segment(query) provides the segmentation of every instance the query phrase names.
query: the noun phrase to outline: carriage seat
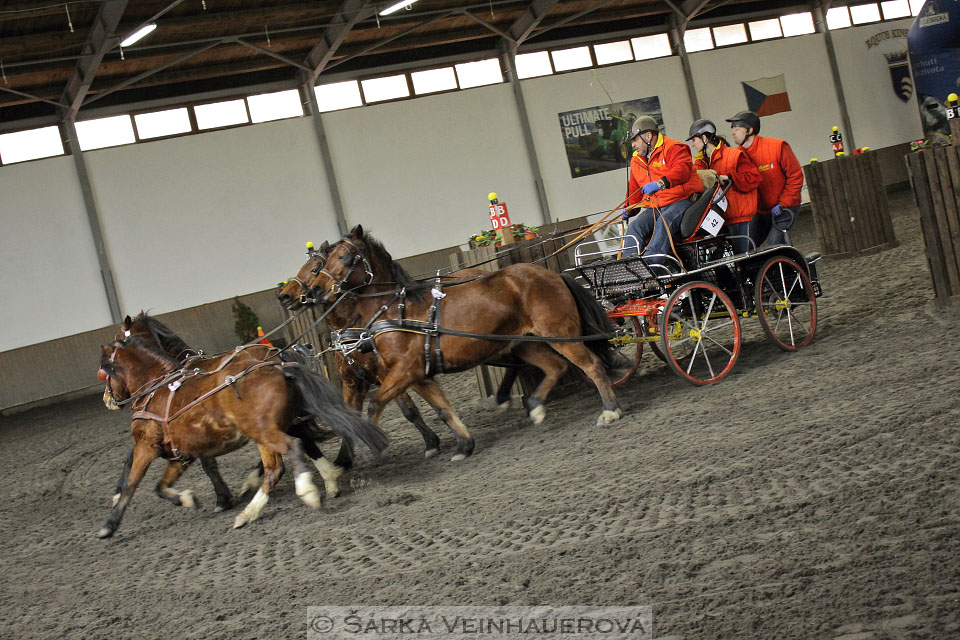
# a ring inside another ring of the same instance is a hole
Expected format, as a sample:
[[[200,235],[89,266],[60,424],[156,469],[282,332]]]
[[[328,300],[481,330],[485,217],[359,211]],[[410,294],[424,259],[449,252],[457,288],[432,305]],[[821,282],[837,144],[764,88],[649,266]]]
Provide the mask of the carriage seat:
[[[710,187],[705,189],[703,193],[687,207],[681,218],[680,225],[680,236],[683,242],[688,242],[710,236],[700,226],[711,209],[722,215],[723,209],[716,202],[722,198],[726,191],[718,182]]]

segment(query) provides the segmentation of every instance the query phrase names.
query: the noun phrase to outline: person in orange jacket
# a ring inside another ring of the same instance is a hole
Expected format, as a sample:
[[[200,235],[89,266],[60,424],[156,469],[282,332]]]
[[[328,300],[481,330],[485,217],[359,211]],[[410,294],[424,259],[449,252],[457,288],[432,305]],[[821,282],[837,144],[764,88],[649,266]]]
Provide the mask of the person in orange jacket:
[[[751,234],[758,247],[766,239],[770,245],[789,244],[786,232],[794,223],[801,201],[801,191],[804,179],[801,166],[789,145],[781,139],[760,136],[760,119],[753,111],[743,111],[725,120],[730,123],[733,141],[743,149],[760,171],[761,183],[758,190],[759,208]]]
[[[742,149],[731,147],[722,136],[717,135],[716,125],[711,120],[699,119],[691,125],[687,141],[691,144],[694,154],[694,169],[699,170],[711,169],[717,173],[721,182],[732,182],[731,188],[727,192],[727,206],[723,216],[725,221],[723,233],[729,236],[735,253],[746,253],[750,248],[750,234],[751,224],[757,211],[758,197],[757,189],[761,182],[761,176],[756,166]]]
[[[627,195],[624,209],[622,214],[624,218],[632,218],[626,233],[636,237],[643,256],[649,256],[648,264],[663,264],[662,255],[671,253],[671,240],[679,237],[679,226],[689,196],[687,183],[697,175],[693,170],[691,153],[686,144],[663,136],[655,119],[644,114],[635,121],[628,134],[634,153],[631,159]],[[622,253],[624,257],[638,253],[634,247],[628,245]]]

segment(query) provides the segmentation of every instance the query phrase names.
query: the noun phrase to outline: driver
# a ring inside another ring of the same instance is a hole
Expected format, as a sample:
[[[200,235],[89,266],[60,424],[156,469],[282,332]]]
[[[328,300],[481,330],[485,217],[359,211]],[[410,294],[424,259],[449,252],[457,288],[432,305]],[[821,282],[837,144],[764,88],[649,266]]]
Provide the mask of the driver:
[[[663,259],[654,256],[658,254],[668,254],[673,237],[679,237],[680,222],[692,191],[689,182],[698,177],[693,168],[691,151],[686,144],[666,137],[659,132],[659,126],[654,118],[644,115],[635,121],[628,134],[634,153],[631,159],[626,204],[622,214],[625,219],[632,218],[626,233],[637,238],[643,256],[652,256],[647,262],[661,264]],[[627,246],[622,253],[623,257],[636,254],[636,249]]]

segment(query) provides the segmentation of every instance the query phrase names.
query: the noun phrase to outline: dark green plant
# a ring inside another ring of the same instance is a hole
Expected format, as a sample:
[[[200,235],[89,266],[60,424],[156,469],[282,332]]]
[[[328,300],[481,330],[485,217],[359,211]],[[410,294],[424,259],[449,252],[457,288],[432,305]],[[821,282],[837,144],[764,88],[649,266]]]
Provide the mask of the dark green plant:
[[[238,296],[234,298],[232,309],[235,321],[234,327],[236,335],[242,343],[250,342],[257,337],[257,328],[260,324],[259,320],[253,309],[241,301]]]

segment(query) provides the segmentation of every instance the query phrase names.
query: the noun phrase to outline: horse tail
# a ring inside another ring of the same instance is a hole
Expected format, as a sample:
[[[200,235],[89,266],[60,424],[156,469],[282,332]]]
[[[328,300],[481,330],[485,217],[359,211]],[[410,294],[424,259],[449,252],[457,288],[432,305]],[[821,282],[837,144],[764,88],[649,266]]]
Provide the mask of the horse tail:
[[[577,283],[573,277],[565,274],[561,276],[573,296],[581,319],[581,335],[613,334],[614,330],[605,311],[589,291]],[[584,343],[593,353],[597,355],[608,369],[615,366],[615,350],[607,338],[584,341]]]
[[[388,436],[378,427],[365,419],[353,409],[347,405],[342,395],[327,379],[299,364],[283,366],[284,374],[291,379],[299,392],[302,409],[333,429],[341,437],[358,440],[368,447],[379,457],[388,447]],[[318,439],[323,435],[312,421],[305,421],[299,425],[309,436]]]

